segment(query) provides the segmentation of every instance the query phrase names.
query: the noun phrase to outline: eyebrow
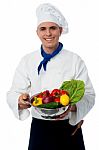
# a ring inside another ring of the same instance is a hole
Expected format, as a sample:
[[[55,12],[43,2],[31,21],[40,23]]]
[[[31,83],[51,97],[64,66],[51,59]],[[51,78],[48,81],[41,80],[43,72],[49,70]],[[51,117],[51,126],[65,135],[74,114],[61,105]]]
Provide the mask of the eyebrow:
[[[43,26],[39,27],[39,29],[46,29],[47,27]],[[48,27],[49,28],[51,29],[52,28],[58,28],[58,27],[53,25],[53,26]]]

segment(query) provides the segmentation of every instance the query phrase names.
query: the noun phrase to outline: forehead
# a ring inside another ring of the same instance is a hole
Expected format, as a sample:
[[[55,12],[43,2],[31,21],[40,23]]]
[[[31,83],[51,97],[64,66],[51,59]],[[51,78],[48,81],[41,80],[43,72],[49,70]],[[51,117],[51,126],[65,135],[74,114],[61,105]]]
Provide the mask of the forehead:
[[[56,23],[52,22],[42,22],[38,27],[38,28],[43,27],[49,27],[54,26],[59,27]]]

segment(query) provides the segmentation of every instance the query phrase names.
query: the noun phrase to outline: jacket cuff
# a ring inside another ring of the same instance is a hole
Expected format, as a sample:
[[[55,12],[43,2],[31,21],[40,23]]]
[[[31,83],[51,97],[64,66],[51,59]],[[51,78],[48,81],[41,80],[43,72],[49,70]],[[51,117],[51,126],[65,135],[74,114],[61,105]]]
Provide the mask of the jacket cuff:
[[[30,111],[27,109],[22,109],[24,110],[19,110],[19,120],[23,120],[22,121],[28,118],[30,114]]]

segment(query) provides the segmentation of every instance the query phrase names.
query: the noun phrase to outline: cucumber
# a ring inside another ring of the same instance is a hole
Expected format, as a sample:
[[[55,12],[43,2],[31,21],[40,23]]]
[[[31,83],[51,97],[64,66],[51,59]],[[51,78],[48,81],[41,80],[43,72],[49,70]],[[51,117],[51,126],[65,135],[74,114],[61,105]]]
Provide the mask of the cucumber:
[[[36,107],[44,108],[53,109],[61,107],[61,104],[57,102],[49,102],[51,103],[43,104],[42,104]]]

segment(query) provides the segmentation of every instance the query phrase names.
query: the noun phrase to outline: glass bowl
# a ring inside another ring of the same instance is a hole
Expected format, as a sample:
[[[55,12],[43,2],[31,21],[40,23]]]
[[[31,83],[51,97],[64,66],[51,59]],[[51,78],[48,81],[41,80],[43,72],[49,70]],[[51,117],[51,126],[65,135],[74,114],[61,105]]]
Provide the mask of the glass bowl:
[[[37,112],[44,118],[53,119],[57,118],[57,117],[65,112],[68,108],[68,106],[57,108],[53,109],[43,108],[31,106],[34,107]]]

